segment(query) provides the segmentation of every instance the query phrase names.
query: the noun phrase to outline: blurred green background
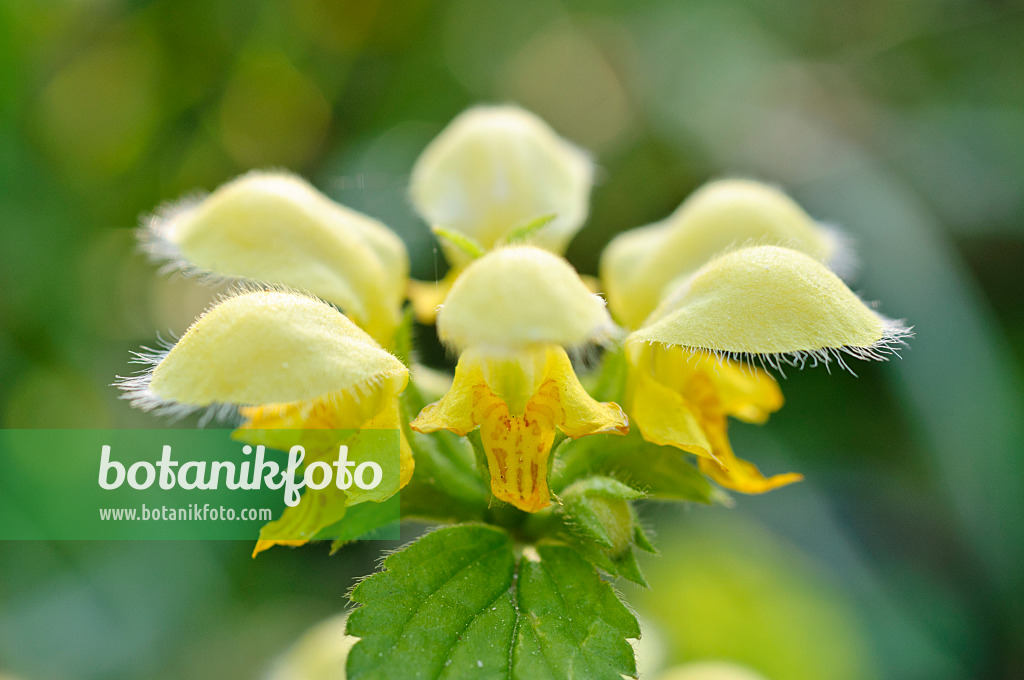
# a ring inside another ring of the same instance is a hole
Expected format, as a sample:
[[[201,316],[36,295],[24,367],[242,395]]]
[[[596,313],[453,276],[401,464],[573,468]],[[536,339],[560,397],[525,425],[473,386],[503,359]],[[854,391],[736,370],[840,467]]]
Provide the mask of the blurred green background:
[[[733,425],[736,449],[769,472],[802,471],[808,481],[761,497],[738,497],[735,510],[644,508],[664,551],[648,565],[654,591],[623,587],[646,621],[649,667],[698,659],[735,659],[774,680],[1019,678],[1024,671],[1024,427],[1024,8],[1017,2],[939,0],[667,0],[601,1],[254,0],[6,0],[0,6],[0,419],[2,427],[148,427],[158,422],[127,407],[108,384],[128,370],[128,351],[154,341],[156,331],[181,332],[215,294],[188,280],[163,280],[133,249],[133,228],[146,211],[195,190],[207,190],[252,167],[284,167],[300,172],[337,200],[383,220],[407,239],[419,278],[443,273],[444,264],[405,196],[408,172],[424,144],[461,109],[478,102],[517,102],[546,118],[561,134],[593,151],[600,170],[589,222],[568,253],[581,272],[594,273],[600,249],[616,232],[662,218],[699,184],[714,176],[749,175],[783,185],[819,220],[839,225],[857,241],[863,267],[854,287],[889,316],[908,318],[919,332],[901,361],[856,367],[859,377],[817,370],[791,373],[784,383],[788,404],[765,429]],[[305,629],[342,609],[353,578],[372,569],[381,544],[357,545],[330,559],[325,546],[271,551],[253,562],[248,543],[152,543],[0,543],[0,669],[18,678],[256,678]]]

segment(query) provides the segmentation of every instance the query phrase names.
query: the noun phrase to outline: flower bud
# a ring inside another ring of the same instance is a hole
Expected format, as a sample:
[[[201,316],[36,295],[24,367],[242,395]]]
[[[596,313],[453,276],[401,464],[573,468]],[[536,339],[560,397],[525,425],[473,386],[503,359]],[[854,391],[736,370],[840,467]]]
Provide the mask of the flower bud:
[[[579,480],[565,489],[561,494],[564,515],[570,519],[576,532],[594,541],[614,559],[620,557],[633,543],[637,525],[636,516],[629,502],[642,498],[644,494],[612,478],[596,476]]]
[[[518,228],[546,215],[554,215],[552,221],[528,237],[529,242],[560,254],[586,219],[594,168],[586,154],[559,136],[541,119],[517,106],[474,107],[459,115],[428,145],[415,164],[411,181],[411,197],[416,210],[430,224],[463,233],[487,249],[493,248]],[[469,256],[444,242],[445,254],[454,266],[464,266]]]

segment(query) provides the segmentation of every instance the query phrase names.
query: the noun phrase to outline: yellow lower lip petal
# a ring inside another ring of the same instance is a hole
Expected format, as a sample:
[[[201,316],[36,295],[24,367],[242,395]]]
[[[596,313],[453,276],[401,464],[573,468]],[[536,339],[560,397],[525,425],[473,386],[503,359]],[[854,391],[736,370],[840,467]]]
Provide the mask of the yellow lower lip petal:
[[[548,460],[557,428],[572,437],[601,433],[623,434],[629,429],[626,417],[617,404],[598,402],[588,396],[576,377],[566,352],[558,346],[547,346],[524,351],[519,355],[504,355],[498,360],[471,350],[464,353],[459,362],[451,389],[440,401],[426,407],[411,424],[414,431],[429,432],[444,429],[463,435],[478,427],[491,476],[491,485],[494,496],[528,512],[537,512],[550,504],[550,493],[547,482]],[[500,385],[505,394],[500,395],[493,385]],[[522,404],[513,408],[510,401]]]

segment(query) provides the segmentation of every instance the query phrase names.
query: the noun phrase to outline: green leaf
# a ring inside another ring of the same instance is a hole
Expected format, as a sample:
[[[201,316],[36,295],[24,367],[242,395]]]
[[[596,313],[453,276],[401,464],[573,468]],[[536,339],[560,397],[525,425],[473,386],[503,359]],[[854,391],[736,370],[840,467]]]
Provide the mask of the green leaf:
[[[610,556],[609,551],[596,542],[579,534],[568,531],[565,535],[560,537],[566,544],[574,548],[586,559],[599,569],[611,576],[624,578],[636,584],[646,588],[648,584],[640,569],[635,557],[633,546],[629,546],[615,557]]]
[[[657,554],[657,550],[651,541],[643,527],[638,522],[634,528],[634,537],[633,542],[640,549],[652,554]]]
[[[505,531],[485,525],[462,525],[433,531],[384,561],[384,570],[363,581],[352,591],[352,600],[360,605],[348,619],[348,633],[362,638],[348,656],[347,677],[351,680],[378,680],[482,678],[508,680],[578,679],[583,680],[620,680],[622,674],[636,675],[633,651],[626,638],[639,637],[638,622],[585,558],[568,546],[548,545],[526,549],[517,569],[513,540]]]
[[[351,506],[340,521],[323,529],[317,534],[316,539],[333,539],[331,550],[332,554],[345,545],[356,540],[370,540],[383,536],[390,536],[400,516],[400,493],[381,503],[367,502]]]
[[[621,675],[636,676],[634,652],[625,638],[639,638],[639,626],[634,616],[622,603],[609,585],[600,579],[593,566],[574,550],[566,546],[549,545],[537,547],[537,560],[524,555],[520,566],[516,599],[520,618],[512,658],[512,677],[532,680],[574,678],[593,680],[621,680]]]
[[[486,252],[485,248],[477,241],[464,233],[438,226],[434,226],[430,229],[437,237],[460,249],[473,259],[480,257]]]
[[[502,240],[504,244],[509,245],[524,242],[536,232],[545,227],[557,217],[557,214],[552,213],[537,217],[515,228],[505,236]]]
[[[509,594],[515,563],[512,541],[506,532],[485,526],[466,525],[434,531],[384,561],[384,570],[360,583],[353,591],[350,599],[362,605],[349,616],[348,633],[362,638],[349,655],[346,676],[351,680],[363,678],[387,679],[459,677],[460,672],[471,672],[478,677],[503,677],[509,666],[508,654],[516,617]],[[453,668],[456,658],[464,668]]]
[[[413,307],[409,306],[404,311],[401,323],[395,332],[392,351],[408,368],[412,366],[413,346],[413,340],[415,313]]]
[[[601,362],[600,369],[596,371],[593,383],[587,386],[591,396],[600,401],[609,401],[620,403],[624,402],[624,395],[626,384],[628,367],[623,347],[619,344],[608,348],[604,353]]]
[[[693,455],[673,447],[656,445],[646,441],[636,432],[631,430],[626,436],[608,436],[596,435],[575,440],[566,440],[555,452],[553,470],[549,482],[557,494],[576,479],[593,474],[607,475],[645,493],[649,499],[671,501],[687,501],[711,504],[713,500],[712,486],[691,461]]]

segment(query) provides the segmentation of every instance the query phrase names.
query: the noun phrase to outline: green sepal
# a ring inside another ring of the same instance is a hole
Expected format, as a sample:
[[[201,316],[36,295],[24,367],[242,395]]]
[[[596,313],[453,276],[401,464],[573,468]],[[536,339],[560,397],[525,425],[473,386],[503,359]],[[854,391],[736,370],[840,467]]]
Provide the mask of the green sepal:
[[[636,561],[632,546],[628,547],[614,558],[610,556],[607,550],[595,542],[571,531],[567,531],[560,538],[568,545],[575,549],[598,569],[612,577],[621,577],[640,586],[645,588],[649,586]]]
[[[656,445],[644,440],[637,431],[631,430],[626,436],[595,435],[575,440],[566,440],[554,453],[555,460],[548,483],[557,494],[577,479],[594,474],[612,477],[635,489],[642,490],[650,500],[685,501],[709,504],[713,502],[713,487],[692,462],[692,455],[674,447]]]
[[[558,215],[554,213],[550,213],[532,219],[510,231],[501,241],[501,245],[510,245],[525,242],[536,232],[550,224]]]
[[[613,576],[619,576],[645,587],[647,583],[636,560],[633,545],[654,552],[638,521],[632,502],[641,498],[644,494],[612,478],[598,476],[580,480],[566,488],[561,497],[561,512],[565,529],[563,536],[567,542],[579,550],[599,568]]]
[[[643,527],[638,522],[634,527],[634,534],[633,541],[634,545],[644,551],[653,554],[658,554],[657,550],[651,541]]]
[[[623,402],[628,372],[628,365],[622,345],[616,344],[605,350],[601,360],[600,368],[589,375],[587,387],[590,394],[598,401]]]
[[[436,236],[461,250],[472,259],[476,259],[482,256],[487,250],[481,244],[471,237],[461,232],[449,229],[439,226],[434,226],[430,229]]]
[[[395,537],[400,515],[400,497],[401,493],[381,503],[369,502],[361,503],[347,508],[344,517],[338,522],[323,529],[316,535],[315,540],[332,539],[331,555],[346,545],[357,540],[369,540]]]
[[[622,577],[631,582],[648,589],[649,585],[644,576],[637,561],[634,550],[630,547],[617,558],[612,560],[617,575]]]
[[[479,428],[468,433],[465,438],[470,444],[474,453],[477,468],[480,475],[489,485],[490,477],[489,465],[484,447],[482,441]]]

